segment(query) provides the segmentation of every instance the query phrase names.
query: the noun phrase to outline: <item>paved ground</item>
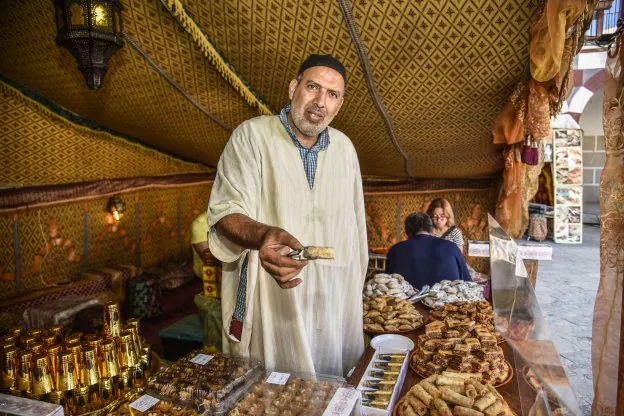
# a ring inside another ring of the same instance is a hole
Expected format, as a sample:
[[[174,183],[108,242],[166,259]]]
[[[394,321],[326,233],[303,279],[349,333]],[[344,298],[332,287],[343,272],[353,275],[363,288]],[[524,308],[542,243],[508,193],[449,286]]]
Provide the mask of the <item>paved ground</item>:
[[[570,245],[546,243],[553,246],[553,260],[540,262],[539,268],[536,293],[549,328],[551,338],[557,347],[583,415],[590,415],[593,392],[591,364],[591,332],[594,302],[600,276],[599,267],[599,226],[585,225],[583,231],[583,245]]]

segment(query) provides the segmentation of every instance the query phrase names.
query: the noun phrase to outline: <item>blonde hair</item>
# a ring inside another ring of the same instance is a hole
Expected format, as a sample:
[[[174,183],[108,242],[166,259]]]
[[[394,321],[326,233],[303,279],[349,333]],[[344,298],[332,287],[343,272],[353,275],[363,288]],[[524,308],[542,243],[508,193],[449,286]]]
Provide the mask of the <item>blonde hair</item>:
[[[427,213],[430,217],[433,215],[433,211],[438,208],[442,208],[447,219],[447,224],[449,228],[455,225],[454,219],[454,215],[452,207],[449,201],[443,198],[439,198],[432,200],[428,208]]]

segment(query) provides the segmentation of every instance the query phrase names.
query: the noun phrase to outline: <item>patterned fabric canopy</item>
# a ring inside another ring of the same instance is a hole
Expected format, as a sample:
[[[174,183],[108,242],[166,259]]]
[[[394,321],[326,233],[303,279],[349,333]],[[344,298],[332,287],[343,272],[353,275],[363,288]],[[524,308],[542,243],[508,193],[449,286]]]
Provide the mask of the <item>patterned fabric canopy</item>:
[[[466,178],[489,177],[503,169],[501,151],[492,143],[491,124],[528,65],[529,26],[538,5],[536,0],[371,1],[243,0],[234,1],[150,0],[123,1],[124,29],[127,35],[126,46],[112,57],[102,90],[88,90],[72,56],[56,44],[53,5],[47,0],[0,3],[2,32],[0,72],[81,116],[165,151],[206,164],[215,166],[232,129],[245,120],[268,110],[277,111],[287,102],[287,85],[309,53],[330,53],[342,60],[350,77],[345,105],[332,125],[348,134],[356,146],[364,175],[411,176],[422,178]],[[219,52],[221,61],[215,60],[202,42],[202,36]],[[261,109],[251,103],[254,96],[264,105]],[[172,13],[172,3],[184,6]]]

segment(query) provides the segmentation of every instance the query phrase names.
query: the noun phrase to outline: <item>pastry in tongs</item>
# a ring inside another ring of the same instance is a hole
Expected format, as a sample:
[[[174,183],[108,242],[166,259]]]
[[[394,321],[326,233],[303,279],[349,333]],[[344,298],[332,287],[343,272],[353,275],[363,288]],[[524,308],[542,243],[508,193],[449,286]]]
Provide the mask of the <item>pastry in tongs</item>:
[[[307,261],[305,260],[328,259],[335,259],[335,249],[332,247],[325,247],[307,246],[300,249],[294,250],[290,252],[287,256],[293,259],[298,260]]]

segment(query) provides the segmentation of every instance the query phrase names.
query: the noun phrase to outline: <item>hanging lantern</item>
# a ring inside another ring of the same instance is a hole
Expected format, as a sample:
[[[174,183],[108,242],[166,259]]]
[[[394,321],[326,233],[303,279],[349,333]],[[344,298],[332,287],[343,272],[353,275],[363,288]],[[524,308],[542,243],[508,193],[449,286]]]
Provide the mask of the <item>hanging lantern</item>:
[[[87,86],[91,89],[101,89],[109,58],[119,49],[125,45],[122,39],[122,22],[121,15],[122,7],[119,0],[53,0],[56,12],[57,36],[56,40],[58,44],[66,48],[77,59],[79,69],[86,79]]]
[[[124,213],[126,208],[125,204],[119,195],[113,195],[109,200],[107,204],[106,210],[113,215],[113,217],[116,221],[120,220]]]

